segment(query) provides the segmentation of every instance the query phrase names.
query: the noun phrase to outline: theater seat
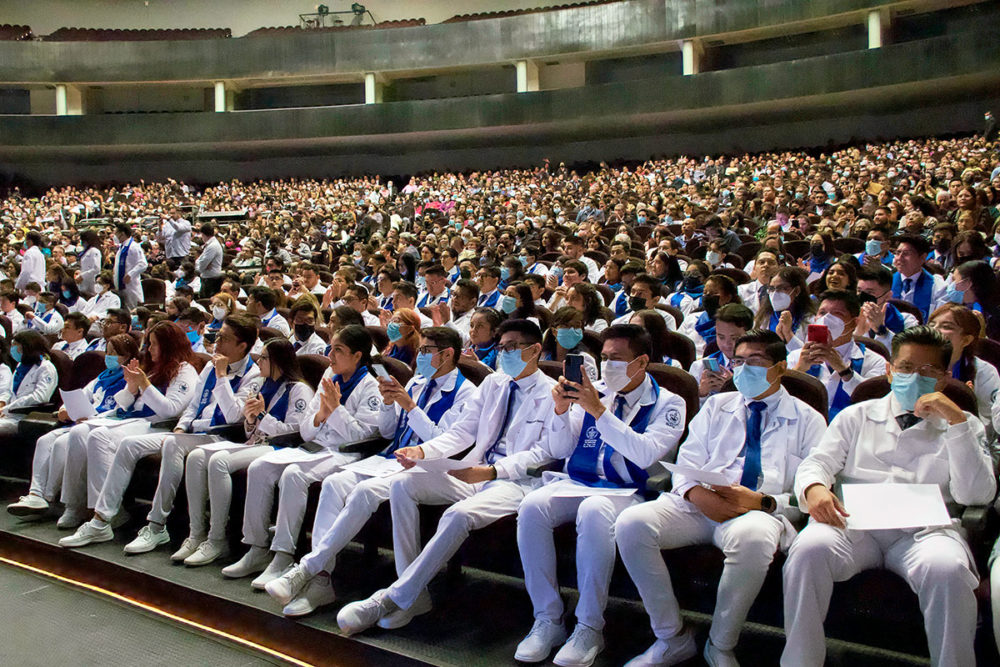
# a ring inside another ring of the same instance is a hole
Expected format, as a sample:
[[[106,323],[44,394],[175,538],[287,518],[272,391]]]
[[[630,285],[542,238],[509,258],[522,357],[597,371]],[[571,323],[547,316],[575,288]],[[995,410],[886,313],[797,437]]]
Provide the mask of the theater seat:
[[[563,366],[562,362],[541,360],[539,363],[539,369],[548,376],[553,379],[558,380],[561,375],[562,377],[563,370]]]
[[[298,355],[298,360],[304,377],[306,381],[314,390],[318,390],[321,378],[329,367],[330,363],[329,358],[323,355],[314,354]]]
[[[104,358],[106,354],[102,351],[87,351],[78,356],[72,363],[72,376],[70,386],[71,389],[81,389],[103,372],[106,368]]]
[[[1000,343],[991,339],[985,338],[981,338],[975,344],[975,356],[990,363],[1000,371]]]
[[[464,356],[460,356],[458,363],[458,368],[463,375],[477,386],[479,386],[485,378],[493,372],[491,368],[477,360]]]
[[[891,298],[887,300],[887,303],[893,305],[901,312],[909,313],[917,319],[918,324],[924,324],[924,318],[919,308],[910,302],[900,299]]]
[[[652,363],[648,365],[647,370],[660,386],[679,396],[685,401],[686,410],[685,427],[697,412],[700,406],[697,381],[687,372],[679,368],[659,363]]]
[[[409,365],[397,359],[381,355],[377,355],[371,362],[383,365],[391,376],[401,385],[405,387],[413,375],[413,370]]]
[[[262,343],[263,343],[273,338],[284,338],[284,335],[276,329],[268,327],[263,327],[258,330],[258,336]]]
[[[365,327],[372,339],[375,349],[382,350],[386,348],[389,343],[389,339],[385,329],[385,327],[380,326],[370,325]]]
[[[149,307],[157,307],[161,308],[165,306],[166,286],[163,280],[155,278],[143,278],[141,281],[143,292],[143,305]]]
[[[891,356],[889,350],[881,343],[872,338],[860,336],[855,336],[854,340],[857,344],[861,344],[865,346],[881,356],[888,361],[891,361]]]
[[[683,334],[673,331],[666,331],[666,337],[663,342],[665,352],[669,357],[678,361],[685,371],[689,371],[692,364],[696,357],[696,349],[693,341]]]

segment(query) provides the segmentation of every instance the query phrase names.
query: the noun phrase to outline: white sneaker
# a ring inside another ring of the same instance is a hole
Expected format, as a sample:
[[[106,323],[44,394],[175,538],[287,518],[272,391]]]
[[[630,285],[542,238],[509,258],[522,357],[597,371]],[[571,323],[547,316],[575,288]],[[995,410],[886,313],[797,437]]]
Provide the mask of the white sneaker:
[[[59,518],[56,524],[57,529],[66,530],[75,530],[88,520],[89,514],[85,508],[73,508],[67,507]]]
[[[564,667],[590,667],[605,646],[602,633],[578,622],[572,634],[553,659],[554,664]]]
[[[44,498],[31,494],[20,497],[18,502],[12,503],[7,506],[7,512],[14,516],[28,518],[40,518],[49,508],[49,504]]]
[[[227,540],[205,540],[198,546],[197,550],[183,561],[186,566],[193,567],[201,566],[209,564],[220,558],[227,556],[230,552]]]
[[[426,588],[418,597],[414,604],[406,609],[400,609],[380,619],[377,624],[380,628],[392,630],[406,626],[414,617],[429,612],[432,608],[432,602]]]
[[[697,648],[693,633],[689,630],[685,630],[668,640],[657,639],[647,651],[627,662],[625,667],[669,667],[686,661],[697,655]]]
[[[342,608],[337,616],[337,621],[341,631],[348,635],[359,633],[373,626],[381,619],[396,611],[398,607],[389,597],[386,589],[381,589],[367,599],[349,604]]]
[[[136,538],[124,547],[125,554],[140,554],[152,551],[161,545],[168,543],[170,539],[166,528],[155,529],[152,524],[148,524],[141,528]]]
[[[531,663],[541,662],[546,660],[554,647],[566,642],[566,632],[564,626],[560,623],[553,623],[544,619],[536,619],[529,633],[518,645],[514,656],[516,661]]]
[[[259,590],[264,590],[267,583],[282,576],[287,573],[294,564],[294,559],[292,555],[282,552],[275,552],[273,558],[261,574],[251,582],[252,588]]]
[[[286,616],[297,617],[308,615],[323,606],[331,604],[335,601],[336,597],[330,581],[329,575],[324,573],[311,578],[306,584],[300,594],[283,607],[282,613]]]
[[[242,578],[257,574],[264,571],[271,559],[270,552],[265,548],[256,546],[252,546],[244,556],[235,563],[221,569],[221,573],[224,577],[233,579]]]
[[[703,655],[706,662],[709,667],[739,667],[739,663],[732,650],[724,650],[717,647],[713,644],[710,638],[705,643]]]
[[[73,535],[59,539],[59,545],[65,548],[73,548],[85,546],[90,544],[111,541],[114,537],[113,530],[110,525],[98,526],[93,519],[84,523],[79,527]]]
[[[195,552],[204,540],[205,539],[192,536],[188,536],[183,542],[180,548],[170,556],[171,560],[175,562],[180,562],[184,560]]]
[[[298,564],[293,566],[281,576],[268,582],[265,586],[265,591],[281,605],[286,605],[294,599],[311,581],[313,577],[302,565]]]

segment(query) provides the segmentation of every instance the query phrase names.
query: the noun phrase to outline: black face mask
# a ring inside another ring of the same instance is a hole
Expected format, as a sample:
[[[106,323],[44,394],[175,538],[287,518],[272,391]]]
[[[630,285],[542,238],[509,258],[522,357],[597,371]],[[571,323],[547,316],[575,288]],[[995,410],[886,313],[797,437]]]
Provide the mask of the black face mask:
[[[629,296],[628,301],[629,307],[633,312],[637,312],[645,309],[646,305],[646,299],[642,297]]]
[[[297,340],[304,341],[311,337],[315,330],[315,326],[310,324],[294,324],[294,330]]]
[[[825,257],[826,255],[825,246],[822,244],[811,244],[810,248],[812,255],[816,257]]]
[[[868,293],[864,292],[858,292],[858,299],[861,304],[870,303],[874,303],[878,300],[876,297]]]
[[[682,287],[684,291],[691,291],[696,290],[703,284],[699,276],[692,275],[688,275],[683,278]]]
[[[717,311],[720,306],[720,299],[718,295],[704,295],[702,298],[702,305],[704,310],[710,318],[714,319]]]
[[[946,253],[951,247],[952,239],[942,239],[935,243],[935,248],[938,253]]]

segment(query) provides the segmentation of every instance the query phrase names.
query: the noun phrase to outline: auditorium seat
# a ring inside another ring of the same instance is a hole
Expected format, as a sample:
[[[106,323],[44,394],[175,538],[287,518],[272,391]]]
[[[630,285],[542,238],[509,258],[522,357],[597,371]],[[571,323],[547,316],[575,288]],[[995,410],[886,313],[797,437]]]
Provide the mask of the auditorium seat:
[[[72,364],[71,379],[69,383],[69,389],[82,389],[90,382],[96,378],[106,369],[104,358],[105,354],[103,351],[88,351],[81,354],[73,360]]]
[[[143,291],[143,306],[150,307],[156,307],[161,309],[165,306],[166,290],[166,285],[163,280],[155,278],[142,278],[141,283]]]
[[[990,363],[1000,371],[1000,343],[994,340],[986,338],[980,338],[975,344],[975,356]]]
[[[966,384],[949,377],[942,392],[964,411],[978,416],[978,406],[975,394]],[[883,376],[866,379],[856,387],[851,396],[852,403],[857,403],[886,396],[890,390],[890,385],[887,376]]]
[[[383,350],[389,345],[389,339],[385,329],[385,327],[380,326],[370,325],[365,327],[367,331],[373,340],[373,344],[376,350]]]
[[[464,356],[460,356],[457,366],[460,371],[468,380],[473,382],[478,387],[485,378],[493,372],[491,368],[477,360]]]
[[[878,354],[888,361],[891,361],[891,356],[889,350],[881,343],[870,337],[856,336],[855,335],[854,340],[857,344],[862,344]]]
[[[886,302],[894,306],[901,312],[909,313],[917,319],[918,324],[924,324],[924,318],[919,308],[910,302],[900,299],[890,298]]]
[[[321,378],[329,367],[330,363],[329,358],[323,355],[314,354],[298,355],[298,360],[304,377],[307,383],[312,387],[314,391],[318,390]]]
[[[668,330],[663,344],[664,350],[670,358],[679,362],[685,371],[689,371],[692,364],[696,357],[696,349],[693,341],[683,334],[673,331]]]

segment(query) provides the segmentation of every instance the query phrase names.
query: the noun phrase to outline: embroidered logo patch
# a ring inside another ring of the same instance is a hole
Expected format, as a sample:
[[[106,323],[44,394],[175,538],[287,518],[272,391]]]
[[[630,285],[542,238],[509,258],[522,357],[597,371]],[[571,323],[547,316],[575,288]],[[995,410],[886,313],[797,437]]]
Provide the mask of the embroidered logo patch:
[[[673,427],[677,427],[681,422],[680,411],[676,409],[672,409],[667,412],[666,417],[666,422],[668,426]]]
[[[372,410],[378,410],[379,408],[380,398],[377,396],[371,396],[368,400],[368,407]]]
[[[304,399],[300,398],[295,401],[294,408],[296,412],[303,412],[306,406],[306,403]]]

